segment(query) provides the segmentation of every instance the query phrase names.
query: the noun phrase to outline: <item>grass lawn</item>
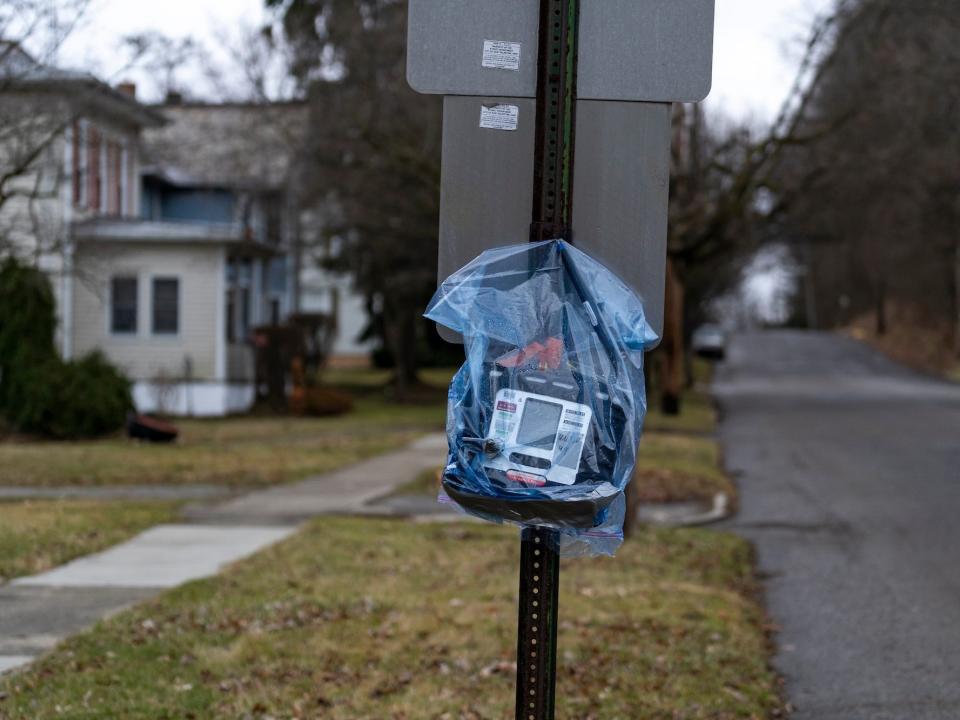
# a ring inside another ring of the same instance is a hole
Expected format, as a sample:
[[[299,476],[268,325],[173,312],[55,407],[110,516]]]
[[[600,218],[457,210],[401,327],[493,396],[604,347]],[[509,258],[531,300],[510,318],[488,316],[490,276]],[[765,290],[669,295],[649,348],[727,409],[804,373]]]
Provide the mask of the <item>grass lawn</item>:
[[[95,552],[120,542],[147,528],[175,517],[177,504],[164,502],[128,502],[69,500],[0,502],[0,582],[18,576],[44,571],[79,556]],[[0,705],[0,718],[4,710]]]
[[[166,446],[133,442],[119,436],[96,441],[76,442],[0,441],[0,485],[89,485],[166,483],[173,484],[210,483],[243,486],[260,486],[295,480],[311,474],[332,470],[376,454],[399,448],[426,432],[443,430],[445,393],[438,387],[436,401],[424,404],[408,405],[385,402],[382,389],[375,388],[358,396],[353,413],[339,417],[317,418],[279,417],[246,417],[211,420],[179,420],[181,436],[177,443]]]
[[[960,362],[959,364],[954,365],[952,369],[947,372],[946,378],[954,382],[960,382]]]
[[[644,424],[644,432],[673,432],[693,434],[708,434],[714,432],[716,425],[716,413],[712,399],[708,393],[698,388],[685,391],[682,396],[681,413],[675,416],[668,416],[661,413],[655,398],[648,398],[648,410]]]
[[[706,360],[696,359],[693,365],[694,387],[684,391],[681,400],[681,413],[675,417],[661,414],[655,397],[648,397],[649,406],[633,481],[640,502],[665,502],[699,500],[710,502],[717,493],[724,493],[734,504],[736,500],[736,486],[722,470],[719,445],[713,436],[716,430],[717,416],[713,401],[706,389],[713,375],[714,366]]]
[[[693,500],[709,501],[718,493],[724,493],[733,501],[736,496],[735,485],[719,466],[719,447],[716,441],[708,437],[680,433],[650,432],[642,437],[638,464],[632,481],[636,486],[641,502],[669,502]],[[443,469],[439,467],[423,471],[416,479],[398,487],[390,496],[428,495],[436,496],[438,489],[437,475]]]
[[[717,441],[712,438],[678,433],[651,433],[642,436],[638,461],[633,480],[637,485],[638,496],[641,502],[666,502],[696,500],[710,501],[718,493],[724,493],[733,501],[736,496],[736,488],[730,478],[722,471],[720,464],[720,450]]]
[[[397,487],[388,497],[409,496],[426,496],[437,497],[439,490],[439,476],[443,469],[443,465],[438,467],[425,470],[420,473],[417,477],[410,481]]]
[[[452,719],[513,717],[517,543],[515,530],[480,525],[424,525],[360,519],[324,519],[289,540],[235,566],[216,578],[195,582],[99,624],[94,630],[67,641],[27,670],[0,680],[0,715],[9,720],[211,718]],[[559,632],[558,717],[646,720],[764,718],[781,709],[775,676],[768,667],[763,614],[756,605],[748,544],[731,536],[692,530],[644,531],[623,547],[616,559],[564,561]]]
[[[41,485],[182,484],[206,483],[253,487],[281,483],[332,470],[405,445],[425,432],[442,430],[445,416],[445,388],[453,369],[424,370],[419,404],[389,403],[385,387],[391,372],[371,369],[330,370],[323,379],[332,386],[349,391],[355,398],[355,411],[342,417],[312,418],[253,416],[213,420],[180,420],[181,439],[171,446],[142,444],[117,436],[97,441],[53,442],[0,439],[0,485]],[[676,417],[664,417],[654,409],[648,412],[638,480],[649,479],[657,487],[647,499],[660,498],[665,478],[670,478],[679,500],[691,495],[711,497],[718,488],[726,490],[725,478],[715,470],[716,450],[712,440],[692,436],[711,433],[716,416],[708,395],[693,390],[684,396],[684,412]],[[413,484],[414,490],[423,486],[422,482]]]

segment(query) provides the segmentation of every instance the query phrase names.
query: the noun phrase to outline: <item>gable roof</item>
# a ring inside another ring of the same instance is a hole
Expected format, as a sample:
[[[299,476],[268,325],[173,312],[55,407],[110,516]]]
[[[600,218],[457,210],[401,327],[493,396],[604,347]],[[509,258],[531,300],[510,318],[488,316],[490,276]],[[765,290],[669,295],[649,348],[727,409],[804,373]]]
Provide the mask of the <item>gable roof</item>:
[[[226,104],[180,103],[155,106],[167,118],[167,125],[144,132],[144,157],[149,173],[180,185],[279,189],[285,187],[297,172],[297,161],[302,152],[308,121],[308,106],[302,102]]]
[[[89,73],[46,65],[36,60],[17,43],[0,40],[0,92],[37,92],[58,94],[73,102],[95,107],[99,111],[140,127],[158,127],[165,123],[165,117],[150,107],[139,102],[134,98],[110,86]]]

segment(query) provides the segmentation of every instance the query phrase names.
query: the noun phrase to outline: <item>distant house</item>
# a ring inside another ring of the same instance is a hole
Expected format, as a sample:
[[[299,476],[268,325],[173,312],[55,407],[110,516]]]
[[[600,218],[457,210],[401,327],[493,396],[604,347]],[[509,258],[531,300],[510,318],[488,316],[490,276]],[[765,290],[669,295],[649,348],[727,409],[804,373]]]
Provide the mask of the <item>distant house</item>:
[[[352,290],[349,278],[325,272],[320,266],[330,247],[319,238],[322,221],[306,192],[300,160],[306,146],[306,133],[310,131],[308,106],[303,102],[255,103],[217,103],[187,102],[175,97],[155,108],[164,114],[168,124],[144,131],[144,153],[147,164],[143,170],[144,218],[161,212],[169,220],[186,221],[203,217],[209,221],[229,216],[239,219],[248,231],[271,247],[283,250],[271,259],[240,258],[228,266],[228,335],[233,345],[249,336],[250,326],[279,322],[291,314],[324,314],[336,317],[337,330],[330,361],[338,366],[368,363],[373,343],[358,339],[368,323],[364,299]]]
[[[251,331],[255,326],[281,323],[298,310],[299,232],[297,204],[291,193],[296,186],[294,155],[306,115],[302,104],[266,105],[188,105],[177,102],[153,108],[163,114],[167,123],[144,131],[140,220],[130,225],[123,242],[142,251],[135,234],[155,228],[168,234],[175,247],[171,253],[183,267],[183,342],[169,357],[144,359],[144,381],[137,405],[151,408],[151,393],[184,414],[226,413],[247,410],[254,398],[254,370]],[[151,256],[149,266],[154,275],[161,259]],[[194,294],[188,299],[185,284],[192,281]]]
[[[21,183],[24,188],[43,188],[43,192],[25,193],[22,201],[0,204],[0,233],[20,254],[33,256],[54,281],[59,311],[59,341],[65,358],[100,349],[134,381],[134,399],[139,410],[209,417],[247,410],[255,398],[252,329],[258,325],[282,323],[308,299],[306,310],[345,310],[337,298],[337,281],[303,265],[303,237],[295,159],[307,124],[304,104],[212,105],[175,103],[152,107],[136,102],[133,86],[109,87],[89,75],[41,66],[20,51],[4,54],[18,63],[0,87],[0,124],[6,107],[51,117],[52,136]],[[351,346],[352,337],[345,342],[348,352],[367,353],[362,345]],[[312,280],[309,292],[302,289],[302,277]]]

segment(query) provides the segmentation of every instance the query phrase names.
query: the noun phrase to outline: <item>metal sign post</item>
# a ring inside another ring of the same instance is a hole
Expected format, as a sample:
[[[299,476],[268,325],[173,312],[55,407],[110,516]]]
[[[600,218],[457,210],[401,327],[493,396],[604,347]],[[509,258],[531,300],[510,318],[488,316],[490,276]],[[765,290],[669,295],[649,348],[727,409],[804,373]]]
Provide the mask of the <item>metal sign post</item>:
[[[544,528],[529,528],[522,531],[520,566],[517,657],[516,720],[553,720],[555,708],[556,658],[559,594],[560,557],[555,544],[555,531]]]
[[[540,0],[540,10],[533,187],[533,212],[530,234],[531,242],[558,239],[572,241],[572,218],[574,155],[577,100],[576,94],[579,11],[579,0]],[[516,720],[553,720],[555,711],[556,651],[560,575],[559,538],[555,530],[539,527],[524,529],[521,538],[519,585]]]
[[[701,101],[711,88],[714,0],[409,0],[407,81],[418,92],[444,95],[443,152],[441,187],[439,274],[441,281],[489,248],[516,242],[528,229],[531,242],[560,238],[572,242],[609,267],[643,298],[647,322],[659,333],[663,319],[672,103]],[[557,530],[532,526],[522,531],[519,586],[516,720],[553,720],[555,707],[556,647],[560,561]],[[444,327],[440,334],[453,343],[461,339]]]

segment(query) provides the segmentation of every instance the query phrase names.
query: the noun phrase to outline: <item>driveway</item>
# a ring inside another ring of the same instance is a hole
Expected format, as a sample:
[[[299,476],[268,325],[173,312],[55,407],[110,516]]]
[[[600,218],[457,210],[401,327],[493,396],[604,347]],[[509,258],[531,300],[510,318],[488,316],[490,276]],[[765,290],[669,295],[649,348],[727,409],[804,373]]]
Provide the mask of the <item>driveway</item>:
[[[772,620],[780,627],[776,665],[787,681],[787,693],[799,720],[952,720],[960,719],[960,388],[907,371],[856,341],[830,334],[778,331],[735,336],[714,385],[722,410],[721,436],[727,465],[741,487],[741,510],[732,528],[756,543]]]

